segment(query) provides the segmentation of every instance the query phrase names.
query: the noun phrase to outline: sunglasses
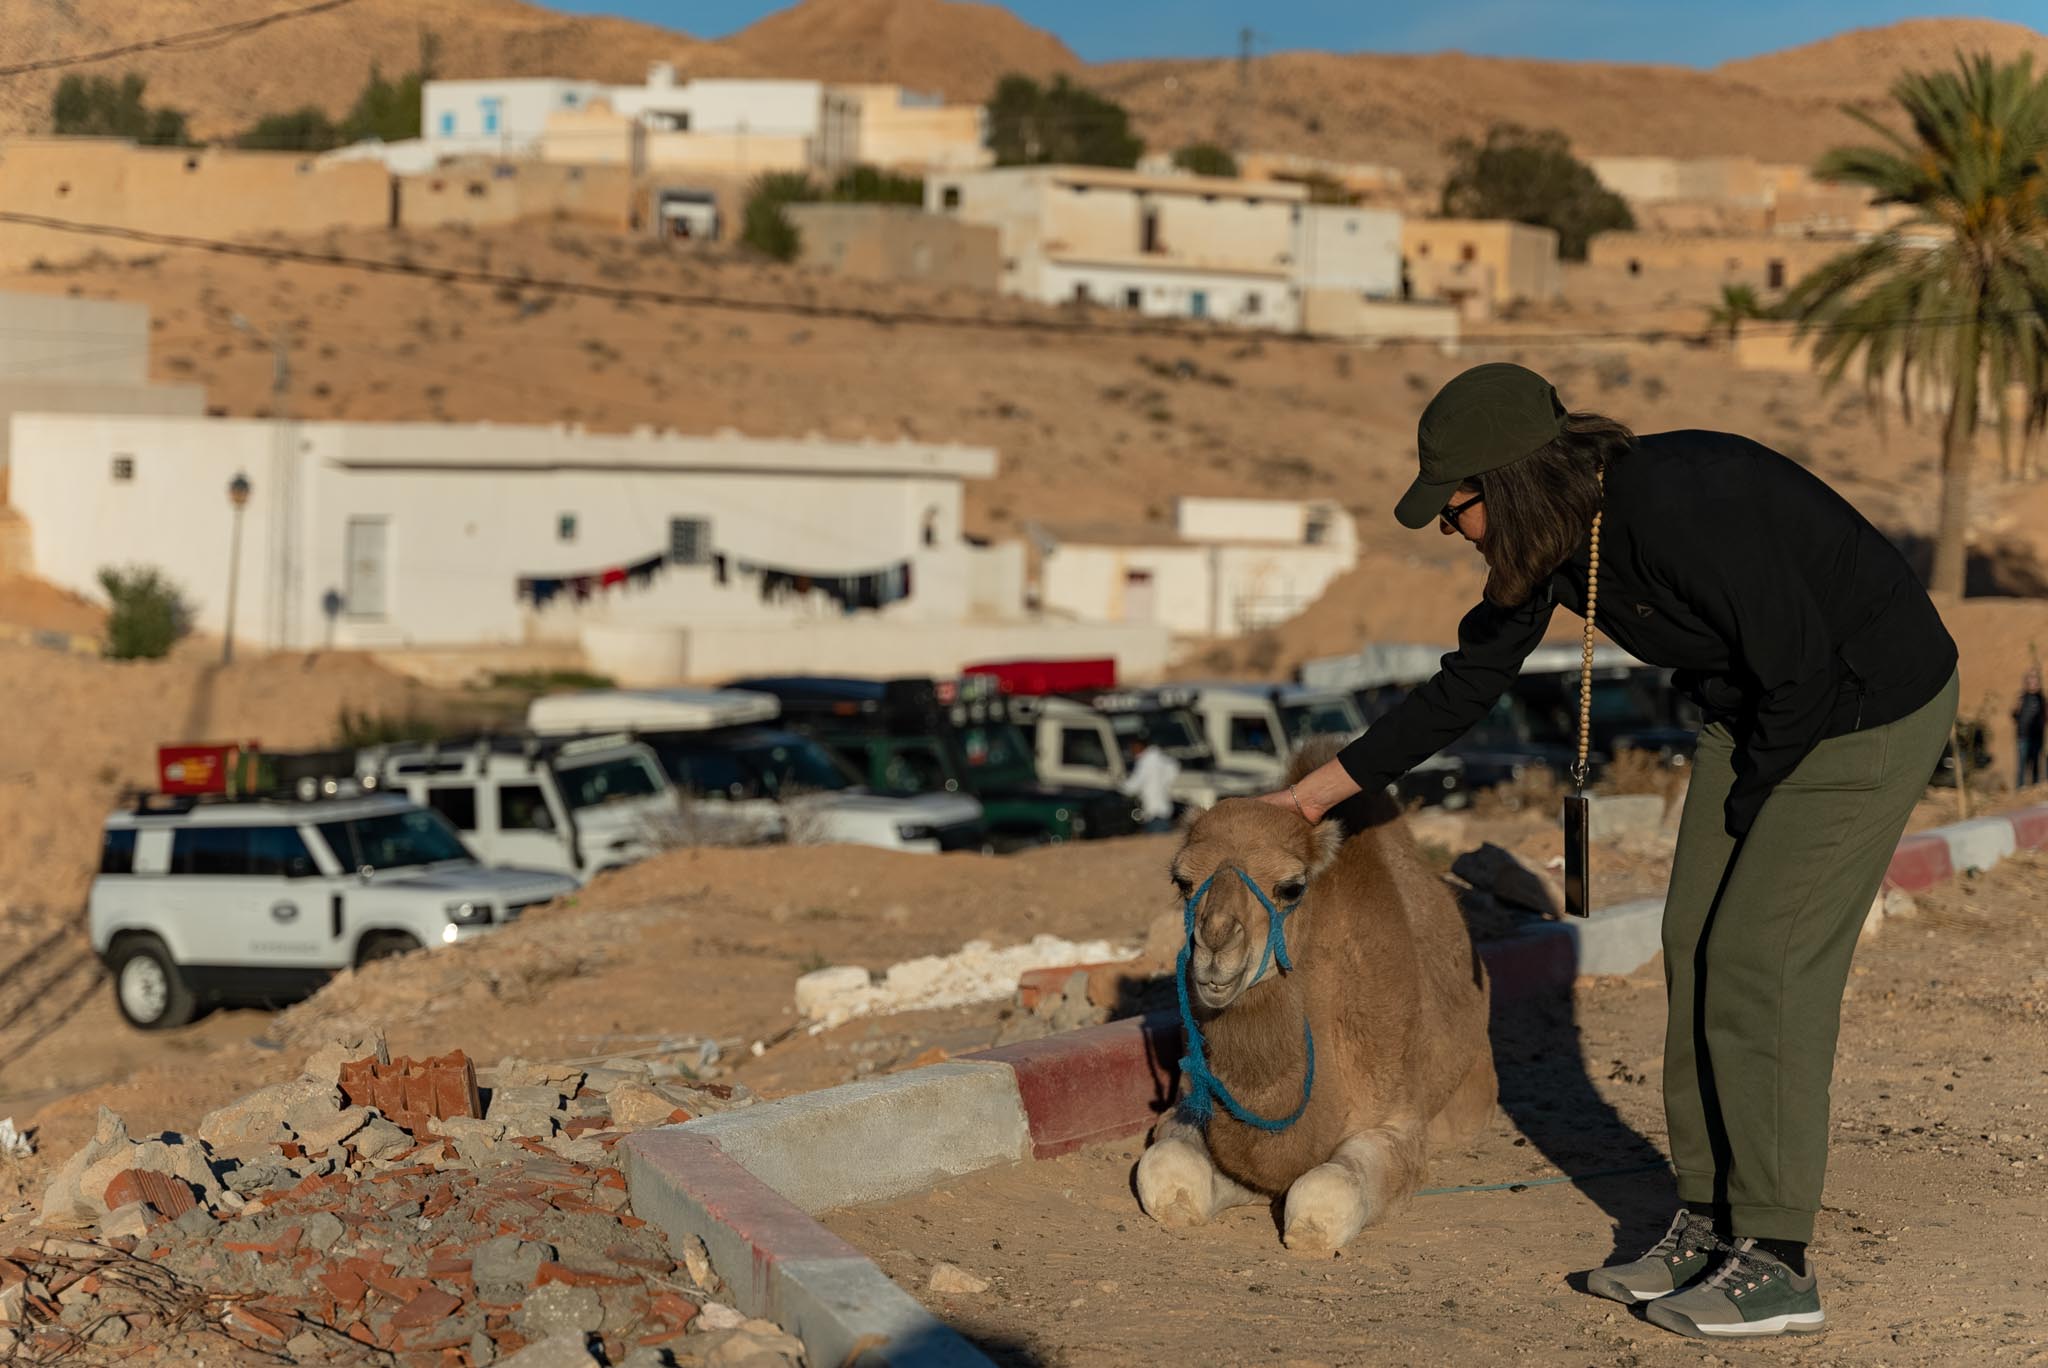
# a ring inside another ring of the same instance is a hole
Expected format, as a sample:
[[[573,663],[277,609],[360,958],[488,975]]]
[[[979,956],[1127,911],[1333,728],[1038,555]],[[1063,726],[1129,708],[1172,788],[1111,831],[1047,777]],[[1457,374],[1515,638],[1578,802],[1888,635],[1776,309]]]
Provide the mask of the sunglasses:
[[[1462,531],[1460,519],[1464,513],[1472,507],[1483,502],[1484,494],[1475,494],[1462,503],[1447,504],[1440,512],[1439,517],[1440,523],[1446,531]]]

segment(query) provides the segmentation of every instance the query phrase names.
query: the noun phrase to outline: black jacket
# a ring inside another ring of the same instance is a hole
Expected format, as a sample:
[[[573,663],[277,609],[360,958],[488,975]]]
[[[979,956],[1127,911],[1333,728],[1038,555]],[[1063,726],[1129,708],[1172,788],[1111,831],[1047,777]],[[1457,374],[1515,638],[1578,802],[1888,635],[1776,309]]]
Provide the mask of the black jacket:
[[[1648,663],[1674,669],[1676,683],[1699,702],[1709,719],[1729,722],[1738,740],[1735,782],[1725,807],[1729,832],[1745,834],[1773,788],[1823,739],[1898,720],[1935,698],[1956,668],[1957,650],[1933,605],[1898,551],[1840,495],[1791,460],[1747,438],[1706,430],[1647,435],[1606,473],[1597,626],[1619,645]],[[1460,622],[1458,650],[1443,658],[1441,670],[1339,755],[1346,770],[1367,792],[1376,790],[1456,739],[1485,715],[1542,637],[1556,605],[1583,614],[1589,554],[1583,547],[1526,605],[1506,610],[1483,601]]]

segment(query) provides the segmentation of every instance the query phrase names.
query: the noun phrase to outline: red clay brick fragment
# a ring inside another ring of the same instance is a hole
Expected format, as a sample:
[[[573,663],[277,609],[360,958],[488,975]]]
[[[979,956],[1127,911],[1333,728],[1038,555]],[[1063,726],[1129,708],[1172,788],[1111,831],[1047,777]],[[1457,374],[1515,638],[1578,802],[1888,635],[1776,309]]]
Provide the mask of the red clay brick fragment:
[[[349,1338],[365,1345],[375,1347],[377,1340],[376,1334],[363,1322],[358,1320],[351,1323],[344,1332]]]
[[[700,1308],[696,1303],[674,1292],[663,1291],[656,1294],[651,1301],[651,1313],[675,1326],[684,1327],[698,1315]]]
[[[274,1322],[268,1317],[245,1306],[234,1306],[228,1311],[224,1319],[230,1329],[239,1330],[259,1338],[280,1342],[287,1338],[284,1328]]]
[[[638,1286],[639,1279],[613,1276],[595,1272],[570,1268],[558,1262],[549,1261],[539,1264],[533,1283],[536,1288],[555,1283],[578,1287]]]
[[[462,1304],[461,1299],[437,1288],[431,1286],[415,1294],[393,1317],[391,1324],[398,1329],[415,1329],[434,1325],[455,1312]]]
[[[428,1276],[435,1279],[468,1277],[471,1273],[472,1263],[470,1259],[452,1255],[436,1257],[428,1263],[426,1271]]]
[[[347,1269],[338,1269],[319,1275],[319,1282],[330,1292],[341,1307],[351,1309],[361,1305],[369,1289],[363,1278],[356,1273]]]
[[[454,1117],[482,1117],[482,1108],[473,1062],[459,1049],[446,1055],[419,1060],[401,1058],[384,1065],[372,1058],[343,1063],[339,1082],[349,1106],[375,1106],[393,1122],[410,1131],[431,1130],[432,1121]]]
[[[526,1347],[527,1341],[524,1336],[513,1330],[503,1330],[492,1333],[492,1337],[499,1356],[506,1356]]]
[[[431,1285],[427,1280],[403,1277],[387,1272],[366,1275],[365,1280],[371,1288],[400,1302],[408,1302]]]
[[[606,1251],[606,1257],[623,1266],[640,1269],[664,1276],[672,1272],[676,1266],[673,1261],[665,1258],[652,1258],[639,1254],[630,1246],[621,1244],[609,1247]]]
[[[139,1201],[144,1202],[164,1217],[174,1219],[199,1205],[190,1184],[172,1174],[140,1169],[127,1169],[117,1174],[104,1189],[103,1201],[110,1210]]]

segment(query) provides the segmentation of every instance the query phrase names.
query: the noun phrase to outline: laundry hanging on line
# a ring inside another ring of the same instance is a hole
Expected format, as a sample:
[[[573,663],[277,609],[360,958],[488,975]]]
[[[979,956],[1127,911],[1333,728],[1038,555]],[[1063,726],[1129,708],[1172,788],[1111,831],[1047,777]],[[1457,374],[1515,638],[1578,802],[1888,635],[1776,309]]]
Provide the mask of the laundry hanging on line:
[[[579,604],[585,602],[594,594],[622,585],[638,588],[646,588],[668,563],[666,554],[656,554],[631,563],[578,574],[518,576],[515,590],[519,599],[541,609],[564,592],[571,594]]]
[[[778,602],[793,596],[821,593],[835,601],[845,613],[878,609],[909,597],[912,590],[912,568],[907,561],[883,569],[844,575],[820,575],[798,572],[744,562],[733,562],[739,574],[759,576],[761,597],[764,602]],[[714,563],[714,575],[721,573]]]

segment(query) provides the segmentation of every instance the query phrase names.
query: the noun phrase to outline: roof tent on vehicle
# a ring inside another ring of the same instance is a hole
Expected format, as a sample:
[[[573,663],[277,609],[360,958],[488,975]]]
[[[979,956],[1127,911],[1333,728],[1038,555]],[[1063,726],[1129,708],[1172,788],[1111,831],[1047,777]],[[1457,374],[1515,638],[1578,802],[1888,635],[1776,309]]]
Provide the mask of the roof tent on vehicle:
[[[647,690],[594,690],[548,695],[530,702],[526,725],[537,734],[552,735],[615,732],[665,733],[705,731],[772,720],[780,714],[780,702],[771,695],[740,690],[655,689]]]
[[[962,673],[967,676],[990,676],[997,680],[1003,692],[1013,695],[1043,695],[1114,689],[1117,685],[1116,663],[1113,658],[1022,660],[982,663],[966,667]]]

